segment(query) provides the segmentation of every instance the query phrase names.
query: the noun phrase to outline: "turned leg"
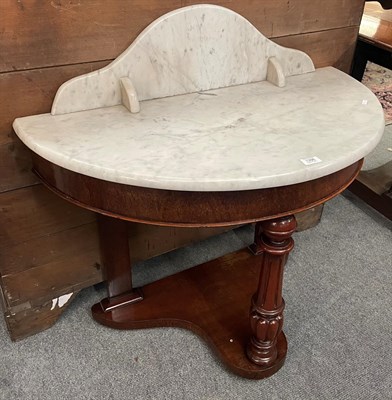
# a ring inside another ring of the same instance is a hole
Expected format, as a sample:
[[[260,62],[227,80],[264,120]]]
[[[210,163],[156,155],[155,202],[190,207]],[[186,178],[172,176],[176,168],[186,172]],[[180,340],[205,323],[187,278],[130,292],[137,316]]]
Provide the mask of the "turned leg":
[[[132,275],[129,248],[127,222],[123,220],[112,218],[98,213],[97,217],[101,255],[101,261],[104,268],[104,278],[107,283],[108,298],[101,301],[101,305],[104,311],[109,311],[117,307],[142,300],[141,292],[137,289],[133,289],[132,284]]]
[[[296,221],[294,215],[273,220],[257,222],[255,232],[255,240],[251,248],[254,254],[261,256],[261,267],[258,288],[252,299],[250,314],[250,320],[252,335],[247,347],[247,356],[253,363],[268,368],[273,366],[277,359],[278,350],[277,347],[278,338],[282,331],[283,319],[284,301],[282,297],[282,283],[284,267],[289,253],[295,245],[291,237],[296,228]]]

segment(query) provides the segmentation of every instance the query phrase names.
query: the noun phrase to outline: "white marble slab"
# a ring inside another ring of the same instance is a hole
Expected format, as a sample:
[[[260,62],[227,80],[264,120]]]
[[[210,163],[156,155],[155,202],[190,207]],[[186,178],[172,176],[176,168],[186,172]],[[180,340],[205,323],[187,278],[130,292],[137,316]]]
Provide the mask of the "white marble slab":
[[[311,73],[287,78],[286,87],[279,88],[266,81],[208,91],[141,102],[141,112],[133,115],[122,105],[55,116],[48,114],[19,118],[14,123],[15,130],[24,143],[42,157],[65,168],[90,176],[114,182],[154,188],[194,191],[224,191],[254,189],[286,185],[310,180],[338,171],[367,155],[378,143],[384,129],[384,116],[377,98],[364,86],[339,70],[329,67]],[[304,165],[301,159],[317,157],[322,161],[311,165]]]
[[[249,21],[229,9],[213,5],[195,5],[178,9],[159,18],[146,28],[126,51],[107,67],[72,79],[61,86],[56,95],[51,112],[54,115],[117,105],[121,104],[120,78],[129,77],[135,88],[139,101],[213,89],[265,80],[267,73],[267,62],[270,57],[275,57],[282,67],[285,77],[314,71],[314,66],[309,56],[298,50],[284,48],[264,37]]]

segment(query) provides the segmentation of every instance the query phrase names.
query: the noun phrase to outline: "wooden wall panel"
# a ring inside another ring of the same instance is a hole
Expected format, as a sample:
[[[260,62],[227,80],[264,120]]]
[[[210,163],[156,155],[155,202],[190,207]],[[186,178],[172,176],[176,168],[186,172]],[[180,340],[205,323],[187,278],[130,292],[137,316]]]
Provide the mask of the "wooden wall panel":
[[[144,28],[160,15],[179,7],[203,2],[191,0],[120,0],[102,1],[90,0],[68,1],[59,0],[45,1],[25,0],[21,1],[9,0],[1,0],[0,5],[0,15],[6,15],[0,35],[0,72],[20,70],[60,65],[83,63],[114,58],[125,49]],[[259,30],[269,37],[277,37],[357,25],[362,12],[363,0],[328,0],[328,6],[322,6],[314,0],[245,0],[241,1],[222,0],[204,2],[221,5],[232,9],[251,21]]]
[[[111,59],[117,57],[147,25],[160,16],[176,8],[181,7],[181,0],[113,0],[107,1],[87,0],[71,1],[57,0],[47,1],[25,0],[21,1],[9,0],[0,0],[0,15],[7,15],[1,36],[0,48],[5,49],[0,54],[0,72],[61,65],[84,63],[99,60]]]
[[[230,8],[242,15],[261,31],[265,36],[273,38],[284,36],[327,30],[350,26],[358,26],[362,15],[364,0],[329,0],[326,2],[314,0],[253,0],[247,1],[217,0],[205,2]],[[202,2],[195,0],[184,0],[182,4],[187,5],[197,4]]]
[[[31,152],[13,133],[11,137],[11,142],[5,143],[0,145],[0,172],[2,170],[0,182],[0,193],[11,190],[33,185],[38,183],[38,179],[32,172]]]
[[[7,248],[5,253],[0,258],[1,262],[4,266],[2,273],[3,288],[5,300],[8,307],[14,307],[25,303],[34,304],[37,298],[42,303],[62,294],[74,292],[103,281],[102,270],[100,263],[96,223],[92,223],[51,235],[46,238],[38,238]],[[129,226],[131,254],[133,262],[146,259],[203,239],[210,236],[229,230],[228,227],[215,230],[207,229],[185,229],[168,227],[154,228],[156,227],[130,223]]]
[[[13,308],[28,303],[28,307],[38,299],[41,304],[52,299],[64,294],[73,293],[82,289],[93,285],[102,281],[102,273],[91,265],[89,268],[82,262],[88,262],[91,258],[83,256],[87,254],[76,254],[67,259],[61,259],[56,262],[43,265],[36,269],[32,268],[21,272],[17,274],[2,276],[4,296],[8,307]],[[80,268],[75,268],[75,266],[80,266]],[[96,252],[94,257],[96,258]]]
[[[102,274],[99,257],[97,229],[94,214],[64,201],[41,185],[3,193],[0,214],[0,268],[6,304],[11,307],[39,298],[44,302],[57,294],[80,289],[102,281]],[[130,248],[132,261],[140,261],[225,231],[230,228],[210,229],[188,229],[154,226],[129,223]]]
[[[0,208],[0,250],[28,241],[32,238],[36,238],[48,235],[69,229],[88,223],[93,222],[95,218],[94,214],[71,204],[60,199],[41,185],[39,185],[3,193],[0,198],[1,199]]]
[[[353,58],[359,27],[355,26],[327,31],[315,32],[301,35],[297,35],[275,38],[274,41],[283,46],[298,49],[307,53],[312,59],[315,64],[316,68],[325,67],[331,65],[347,73],[351,72],[350,71]]]
[[[96,70],[108,64],[108,61],[105,62],[100,61],[90,63],[75,65],[62,66],[45,69],[37,69],[29,71],[6,73],[0,74],[0,145],[11,142],[12,123],[15,118],[18,117],[49,112],[55,95],[57,90],[62,83],[78,75]]]
[[[1,272],[4,279],[10,275],[16,275],[28,270],[33,270],[45,266],[53,267],[53,270],[61,269],[63,265],[67,268],[65,264],[71,264],[70,260],[76,257],[79,259],[73,261],[72,265],[88,265],[96,269],[100,269],[99,261],[98,241],[96,223],[93,222],[50,234],[43,237],[35,237],[29,240],[20,242],[12,246],[4,247],[0,250],[0,260],[2,267]],[[8,300],[12,300],[10,296]]]

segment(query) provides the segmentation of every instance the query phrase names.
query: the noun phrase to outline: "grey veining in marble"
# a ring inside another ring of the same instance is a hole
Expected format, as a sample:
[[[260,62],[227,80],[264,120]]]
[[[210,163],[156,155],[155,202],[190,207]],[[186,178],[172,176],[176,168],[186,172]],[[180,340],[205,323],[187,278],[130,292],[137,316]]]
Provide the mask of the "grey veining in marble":
[[[129,48],[107,67],[75,78],[63,84],[58,91],[50,113],[54,115],[117,105],[121,104],[120,78],[129,77],[135,88],[139,100],[145,100],[201,91],[266,80],[268,57],[275,57],[282,67],[285,77],[313,71],[314,67],[309,56],[300,51],[279,46],[262,35],[249,21],[229,9],[213,5],[194,5],[176,10],[163,16],[155,21],[143,31]]]
[[[54,116],[48,114],[19,118],[14,123],[14,127],[21,140],[37,154],[65,168],[96,178],[138,186],[177,190],[216,191],[244,190],[286,185],[314,179],[342,169],[367,155],[378,143],[384,129],[384,116],[377,98],[364,86],[347,75],[329,66],[306,74],[286,78],[286,87],[280,88],[266,81],[140,102],[141,111],[134,115],[121,105]],[[300,160],[316,157],[322,161],[307,166]]]

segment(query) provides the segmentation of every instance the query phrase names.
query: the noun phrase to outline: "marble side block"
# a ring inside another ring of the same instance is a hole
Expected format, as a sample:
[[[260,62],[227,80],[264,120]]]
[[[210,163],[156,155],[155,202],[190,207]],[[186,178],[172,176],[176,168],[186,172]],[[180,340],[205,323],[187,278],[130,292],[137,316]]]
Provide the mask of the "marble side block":
[[[132,113],[138,113],[140,110],[140,105],[137,94],[132,82],[129,78],[121,78],[120,81],[121,92],[122,100],[122,104]]]
[[[126,76],[131,80],[138,95],[139,101],[197,92],[266,80],[269,57],[275,57],[282,68],[284,76],[298,75],[314,71],[314,66],[309,56],[298,50],[284,48],[269,40],[248,21],[238,14],[226,8],[213,5],[194,5],[176,10],[163,16],[155,21],[142,32],[129,48],[107,67],[75,78],[65,83],[58,89],[50,114],[55,115],[118,105],[122,103],[120,79]]]
[[[283,69],[281,65],[276,58],[277,57],[270,57],[268,61],[267,76],[267,81],[268,81],[279,87],[283,87],[286,85],[286,81]]]

